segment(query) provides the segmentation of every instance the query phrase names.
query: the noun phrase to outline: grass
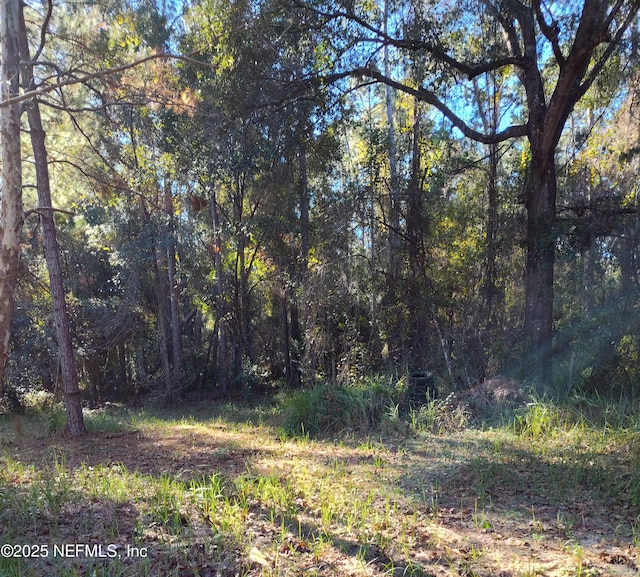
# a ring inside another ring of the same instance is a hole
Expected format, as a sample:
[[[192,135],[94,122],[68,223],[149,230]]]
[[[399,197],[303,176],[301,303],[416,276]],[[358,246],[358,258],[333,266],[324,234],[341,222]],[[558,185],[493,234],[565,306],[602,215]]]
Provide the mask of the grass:
[[[280,412],[274,407],[192,406],[169,412],[131,412],[117,406],[86,414],[90,435],[78,441],[43,431],[37,413],[25,417],[23,436],[16,435],[9,418],[0,423],[2,450],[0,474],[0,542],[11,547],[12,556],[0,556],[0,576],[176,576],[411,575],[418,576],[637,575],[640,534],[638,465],[640,436],[631,410],[613,420],[613,409],[577,401],[567,407],[540,400],[525,406],[503,427],[485,430],[468,428],[468,416],[453,398],[429,402],[424,408],[400,415],[398,399],[386,392],[349,391],[330,396],[325,389],[312,398],[320,407],[294,396]],[[328,409],[350,412],[328,418]]]

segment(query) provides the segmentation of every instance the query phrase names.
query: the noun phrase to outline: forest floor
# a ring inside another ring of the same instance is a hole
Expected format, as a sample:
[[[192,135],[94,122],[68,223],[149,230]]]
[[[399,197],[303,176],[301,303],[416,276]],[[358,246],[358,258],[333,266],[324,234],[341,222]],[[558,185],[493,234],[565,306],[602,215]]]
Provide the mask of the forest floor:
[[[431,433],[410,431],[401,435],[359,435],[347,432],[336,438],[320,440],[288,438],[266,418],[228,407],[215,415],[197,406],[172,414],[131,413],[119,408],[88,415],[91,432],[81,440],[41,434],[39,422],[26,420],[18,436],[9,420],[0,418],[0,543],[0,575],[7,576],[261,576],[372,576],[377,575],[522,577],[545,576],[637,576],[640,565],[640,519],[630,502],[631,479],[637,469],[640,441],[637,433],[610,433],[582,428],[523,434],[504,428]]]

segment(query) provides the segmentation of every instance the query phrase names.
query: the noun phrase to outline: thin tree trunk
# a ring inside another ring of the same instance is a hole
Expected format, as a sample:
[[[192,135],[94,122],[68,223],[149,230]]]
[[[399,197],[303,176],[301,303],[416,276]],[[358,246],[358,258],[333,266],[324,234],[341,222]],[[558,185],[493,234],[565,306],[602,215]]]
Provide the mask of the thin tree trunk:
[[[308,179],[307,149],[305,124],[307,119],[306,108],[300,104],[299,110],[298,135],[298,152],[300,220],[301,252],[299,266],[298,280],[303,287],[308,281],[308,272],[310,248],[310,224],[309,213],[310,203]],[[293,351],[289,345],[290,352],[291,374],[291,385],[298,388],[301,384],[303,379],[301,367],[302,361],[306,354],[306,345],[304,341],[300,318],[300,308],[298,300],[294,296],[291,300],[289,309],[291,326],[290,337],[294,344]],[[309,304],[306,300],[302,305],[305,325],[304,329],[305,333],[311,328]],[[309,375],[312,380],[314,375]]]
[[[449,351],[449,347],[447,341],[438,321],[435,312],[432,314],[432,321],[436,329],[440,342],[448,373],[454,390],[458,389],[458,384],[455,377],[455,373],[452,359]]]
[[[233,359],[232,364],[235,377],[241,376],[243,369],[242,364],[245,359],[254,360],[251,329],[249,284],[250,266],[247,267],[246,251],[248,237],[243,226],[243,210],[245,194],[245,180],[244,175],[237,174],[235,180],[236,194],[234,200],[234,223],[236,227],[237,242],[235,272],[234,296],[236,332],[233,350]]]
[[[281,312],[284,363],[285,375],[285,380],[288,386],[293,386],[293,373],[292,358],[290,342],[289,320],[288,315],[288,307],[287,290],[283,283],[279,296]]]
[[[400,197],[397,161],[397,150],[395,134],[394,105],[394,95],[392,87],[385,85],[385,99],[387,122],[387,128],[389,148],[390,206],[390,226],[389,263],[392,280],[395,281],[398,274],[398,256],[400,245],[399,229],[400,213]],[[388,46],[386,43],[383,49],[383,62],[385,75],[390,77],[391,65]],[[384,32],[387,33],[390,0],[385,0],[384,13]]]
[[[222,256],[222,238],[215,185],[212,188],[210,206],[214,238],[214,264],[216,275],[216,321],[215,325],[219,333],[219,343],[217,347],[217,354],[214,354],[218,383],[223,394],[227,392],[229,373],[229,360],[227,340],[227,333],[225,317],[225,309]]]
[[[2,389],[8,356],[12,322],[15,308],[15,294],[17,283],[20,252],[20,237],[23,221],[22,194],[22,172],[20,142],[20,104],[14,104],[0,108],[0,127],[1,161],[0,222],[0,394]],[[19,58],[18,39],[20,7],[20,0],[1,0],[0,5],[0,97],[4,100],[17,96],[19,92]]]
[[[50,288],[53,304],[53,309],[64,398],[67,416],[67,425],[70,435],[79,436],[86,433],[82,412],[81,393],[79,387],[78,376],[73,349],[69,316],[66,304],[63,277],[51,198],[50,181],[44,129],[42,123],[38,101],[33,101],[26,108],[34,159],[40,219],[43,230],[45,258],[49,275]],[[30,58],[26,27],[23,14],[21,9],[19,42],[21,58],[25,62],[30,62]],[[33,88],[33,69],[26,65],[23,70],[23,85],[26,91]]]
[[[498,210],[497,187],[498,149],[497,144],[489,144],[489,169],[487,193],[488,199],[488,213],[487,218],[486,241],[487,245],[486,250],[485,295],[485,304],[486,310],[485,315],[488,329],[493,326],[495,301],[498,293],[496,284],[497,276],[497,218]]]
[[[300,134],[298,166],[299,164],[299,187],[300,209],[301,252],[301,261],[300,266],[303,277],[307,275],[310,249],[310,233],[309,210],[310,199],[309,198],[307,154],[307,147],[304,139],[304,135]]]
[[[427,293],[419,281],[423,278],[421,273],[425,268],[425,256],[422,251],[423,223],[423,202],[420,175],[421,159],[419,141],[421,128],[419,104],[415,99],[414,104],[414,116],[412,136],[411,173],[408,188],[406,230],[409,274],[407,280],[407,299],[409,303],[409,320],[410,332],[409,355],[409,369],[414,370],[424,368],[426,360],[426,349],[424,321],[426,311],[425,300]]]
[[[487,144],[489,162],[487,188],[487,216],[485,237],[486,241],[486,252],[484,281],[483,285],[484,301],[484,311],[483,316],[486,321],[486,325],[490,333],[494,323],[497,291],[497,243],[498,221],[498,192],[497,181],[499,158],[497,143]],[[485,132],[492,135],[496,134],[500,118],[500,104],[501,90],[496,74],[492,73],[487,80],[487,87],[483,90],[475,79],[473,84],[477,108]],[[484,106],[488,104],[489,110]],[[489,98],[488,102],[484,99]]]
[[[176,272],[176,252],[173,198],[170,184],[167,177],[165,177],[164,194],[165,211],[169,221],[169,231],[166,250],[167,258],[167,277],[169,289],[169,300],[171,320],[172,363],[171,382],[171,391],[169,391],[169,400],[173,400],[176,391],[182,387],[183,376],[183,358],[181,338],[180,310],[179,301],[179,290]]]
[[[162,376],[164,381],[166,393],[169,395],[172,388],[172,376],[170,356],[168,320],[170,317],[170,307],[168,303],[167,270],[166,253],[160,244],[160,240],[156,232],[156,237],[154,241],[155,247],[158,307],[157,318],[158,344],[158,352],[160,359],[162,370]]]
[[[389,162],[389,214],[387,250],[388,273],[387,280],[387,303],[390,308],[394,309],[400,297],[399,293],[400,261],[401,238],[399,229],[400,225],[400,197],[394,111],[394,91],[388,84],[385,88],[385,100],[387,127]],[[391,328],[388,332],[386,343],[386,349],[394,360],[404,355],[402,319],[396,317],[395,321],[391,323]],[[386,43],[383,49],[383,64],[385,75],[390,77],[391,71],[389,48]],[[387,33],[391,0],[385,0],[383,30]]]

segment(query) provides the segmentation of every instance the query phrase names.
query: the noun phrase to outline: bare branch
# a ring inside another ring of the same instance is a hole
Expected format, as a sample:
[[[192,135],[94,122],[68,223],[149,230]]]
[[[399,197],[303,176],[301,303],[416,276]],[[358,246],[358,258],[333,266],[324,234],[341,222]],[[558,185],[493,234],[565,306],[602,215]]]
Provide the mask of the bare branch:
[[[444,114],[447,119],[467,137],[483,144],[499,143],[514,138],[528,136],[529,130],[528,125],[513,125],[499,132],[488,134],[478,131],[472,128],[432,92],[423,88],[415,88],[394,80],[372,68],[360,68],[336,76],[367,77],[401,91],[412,95],[418,99],[431,105]]]
[[[565,58],[560,48],[558,30],[558,25],[555,21],[550,24],[547,23],[542,12],[542,2],[538,0],[534,3],[534,8],[540,29],[551,45],[557,64],[562,67],[565,62]]]
[[[185,56],[168,53],[157,53],[141,58],[120,66],[102,70],[92,73],[87,73],[82,76],[69,78],[65,80],[60,80],[55,84],[50,84],[27,91],[17,96],[5,99],[0,102],[0,108],[2,108],[38,97],[49,93],[64,87],[79,84],[85,84],[92,80],[99,79],[103,79],[110,75],[120,73],[136,67],[148,62],[158,60],[174,60],[185,61],[197,64],[204,67],[211,67],[207,63],[195,60],[189,55]]]
[[[25,219],[29,217],[32,214],[36,214],[40,215],[43,212],[57,212],[71,216],[75,216],[77,213],[63,209],[51,207],[36,207],[25,212]]]
[[[53,4],[52,0],[47,0],[47,12],[43,22],[41,26],[40,33],[40,43],[34,55],[33,60],[37,61],[44,49],[45,45],[46,36],[53,9]]]

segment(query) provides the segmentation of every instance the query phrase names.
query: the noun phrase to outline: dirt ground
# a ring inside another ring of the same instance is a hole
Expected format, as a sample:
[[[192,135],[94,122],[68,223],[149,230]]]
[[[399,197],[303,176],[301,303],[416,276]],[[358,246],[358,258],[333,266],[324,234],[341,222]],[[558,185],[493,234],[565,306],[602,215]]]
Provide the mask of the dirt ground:
[[[636,511],[621,501],[592,487],[571,463],[563,463],[556,452],[550,455],[527,451],[521,442],[501,433],[464,431],[437,436],[422,434],[399,438],[359,439],[355,437],[321,441],[284,439],[268,427],[193,422],[143,426],[131,431],[91,434],[81,439],[21,439],[5,442],[3,468],[9,460],[24,464],[26,469],[7,468],[3,474],[6,485],[26,493],[41,469],[60,462],[71,477],[94,469],[124,471],[148,479],[168,478],[183,483],[214,473],[221,476],[229,488],[240,477],[277,479],[293,488],[294,508],[284,512],[252,501],[243,520],[242,533],[225,555],[216,552],[215,561],[202,552],[171,559],[162,527],[147,523],[144,538],[153,558],[146,567],[148,574],[187,577],[198,575],[412,575],[510,577],[521,576],[591,576],[636,577],[639,573]],[[94,520],[105,514],[117,519],[118,535],[107,536],[123,545],[144,521],[145,500],[144,489],[137,496],[108,503],[81,494],[62,507],[55,523],[58,541],[76,541],[84,537],[78,530],[79,520],[90,513]],[[347,519],[350,503],[368,502],[366,526],[353,530],[353,519]],[[51,535],[26,526],[19,537],[25,542],[40,542]],[[336,514],[327,522],[322,515],[329,507],[322,500],[337,499],[337,494],[346,495],[340,505],[331,505]],[[93,539],[107,538],[92,526]],[[123,568],[122,575],[134,574],[134,568]],[[184,525],[195,517],[186,511]],[[99,507],[112,507],[107,513]]]

